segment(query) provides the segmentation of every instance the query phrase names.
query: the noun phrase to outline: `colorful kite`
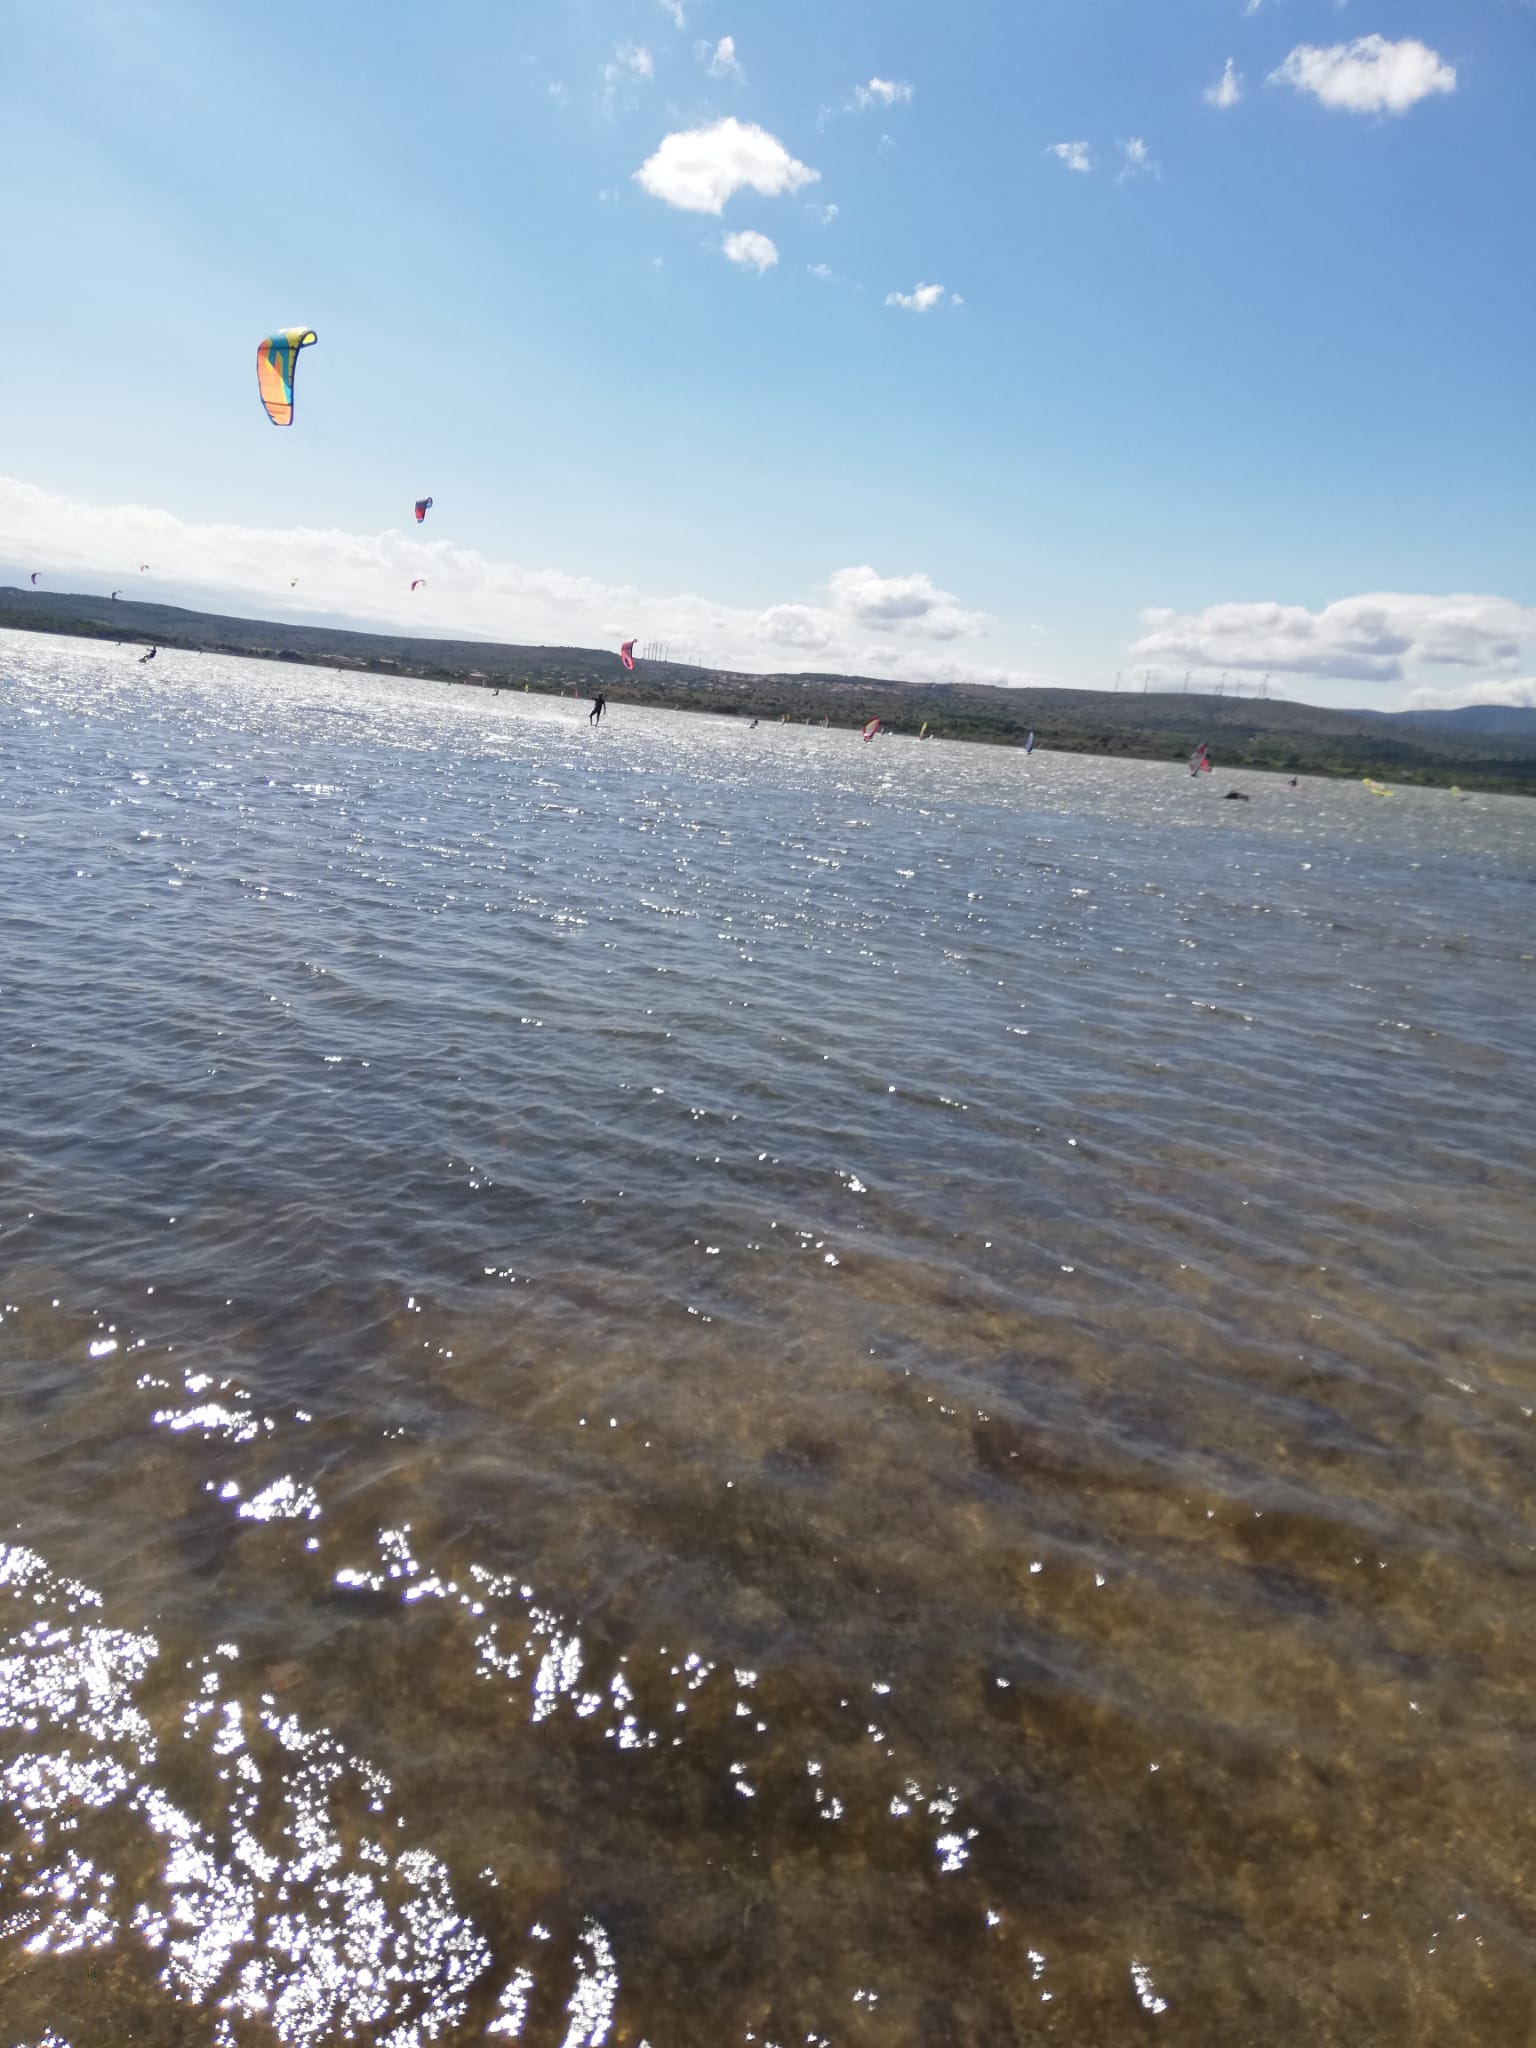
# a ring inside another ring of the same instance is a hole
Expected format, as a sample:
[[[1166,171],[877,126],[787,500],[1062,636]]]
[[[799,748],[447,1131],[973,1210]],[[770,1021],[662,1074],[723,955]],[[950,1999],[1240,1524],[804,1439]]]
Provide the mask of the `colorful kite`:
[[[427,511],[433,507],[433,499],[429,496],[414,502],[414,511],[416,522],[421,525],[424,521]]]
[[[264,339],[258,346],[258,381],[261,400],[269,418],[275,426],[288,426],[292,424],[294,412],[294,381],[299,351],[317,341],[315,331],[306,328],[294,327],[278,331]]]
[[[32,572],[30,578],[31,585],[35,587],[38,584],[39,572]]]
[[[630,639],[621,644],[620,659],[625,669],[632,672],[636,666],[633,655],[634,640]]]
[[[417,578],[412,581],[410,585],[411,593],[419,588],[424,586],[426,579],[422,578]]]

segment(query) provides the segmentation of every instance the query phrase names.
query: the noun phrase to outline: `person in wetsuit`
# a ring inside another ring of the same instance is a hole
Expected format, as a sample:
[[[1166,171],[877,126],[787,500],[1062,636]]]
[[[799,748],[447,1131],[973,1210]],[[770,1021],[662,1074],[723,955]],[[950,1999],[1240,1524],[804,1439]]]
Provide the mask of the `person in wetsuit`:
[[[589,716],[589,725],[596,726],[600,723],[606,710],[606,699],[600,691],[595,697]]]

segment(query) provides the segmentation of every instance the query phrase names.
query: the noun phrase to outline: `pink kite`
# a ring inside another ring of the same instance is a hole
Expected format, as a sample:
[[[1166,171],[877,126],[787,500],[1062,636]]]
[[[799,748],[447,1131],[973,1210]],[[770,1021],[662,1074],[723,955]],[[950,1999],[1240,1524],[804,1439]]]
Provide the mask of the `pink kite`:
[[[632,672],[636,666],[633,655],[634,640],[630,639],[621,644],[620,659],[625,669]]]

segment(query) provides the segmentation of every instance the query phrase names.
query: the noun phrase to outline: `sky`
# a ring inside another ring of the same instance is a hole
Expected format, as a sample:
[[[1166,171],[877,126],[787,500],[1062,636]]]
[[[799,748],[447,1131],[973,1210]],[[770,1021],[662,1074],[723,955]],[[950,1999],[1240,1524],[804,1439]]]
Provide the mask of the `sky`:
[[[822,670],[1019,685],[1238,687],[1369,707],[1536,700],[1536,162],[1528,121],[1536,48],[1534,0],[648,0],[325,0],[287,10],[202,0],[0,0],[0,121],[11,171],[3,263],[11,361],[0,387],[0,578],[313,621],[554,644],[665,643],[674,656],[753,671]],[[274,429],[256,398],[256,343],[297,322],[320,337],[300,358],[294,426]]]

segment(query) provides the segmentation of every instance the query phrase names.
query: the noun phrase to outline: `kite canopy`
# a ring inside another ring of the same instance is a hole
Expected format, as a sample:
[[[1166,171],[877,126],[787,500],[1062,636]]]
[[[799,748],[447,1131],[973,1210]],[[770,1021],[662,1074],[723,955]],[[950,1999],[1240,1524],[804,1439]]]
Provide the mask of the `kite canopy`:
[[[423,578],[413,579],[410,585],[410,589],[413,593],[417,588],[422,587],[427,580]]]
[[[294,378],[299,351],[317,340],[316,332],[306,328],[294,327],[274,332],[258,345],[258,383],[262,403],[272,424],[280,426],[291,426],[294,412]]]
[[[430,496],[415,501],[414,508],[416,522],[420,524],[424,522],[427,511],[431,509],[434,501]]]
[[[635,667],[633,655],[634,640],[630,639],[622,643],[620,651],[620,658],[625,670],[633,671]]]

